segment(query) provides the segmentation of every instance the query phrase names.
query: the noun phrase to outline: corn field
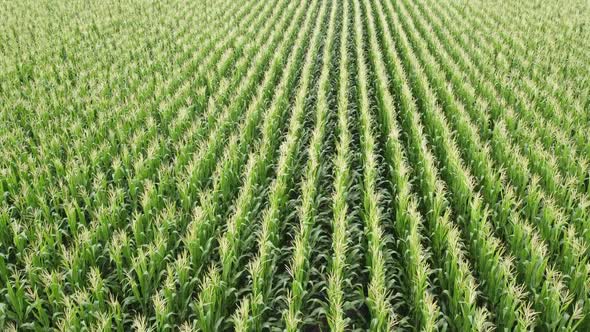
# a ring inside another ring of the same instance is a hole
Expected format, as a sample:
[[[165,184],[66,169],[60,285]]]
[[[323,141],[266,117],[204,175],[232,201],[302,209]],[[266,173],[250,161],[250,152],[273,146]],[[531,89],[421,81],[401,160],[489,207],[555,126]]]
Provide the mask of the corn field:
[[[590,331],[590,4],[587,0],[523,1],[501,0],[243,0],[27,0],[0,2],[0,331],[338,331]]]

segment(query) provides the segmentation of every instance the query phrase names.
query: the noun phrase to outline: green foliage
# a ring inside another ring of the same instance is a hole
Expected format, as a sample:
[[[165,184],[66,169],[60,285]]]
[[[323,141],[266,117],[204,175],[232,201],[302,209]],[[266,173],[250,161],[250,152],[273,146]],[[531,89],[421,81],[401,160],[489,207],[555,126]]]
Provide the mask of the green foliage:
[[[22,1],[0,2],[0,182],[0,331],[393,331],[586,331],[590,329],[590,79],[590,15],[585,0],[564,1],[370,0],[245,0],[130,0]]]

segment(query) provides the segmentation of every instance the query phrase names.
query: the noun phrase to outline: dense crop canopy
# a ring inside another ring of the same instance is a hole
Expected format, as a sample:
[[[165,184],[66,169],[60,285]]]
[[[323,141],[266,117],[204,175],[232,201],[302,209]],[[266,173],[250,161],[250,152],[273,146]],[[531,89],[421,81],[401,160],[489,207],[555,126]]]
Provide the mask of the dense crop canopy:
[[[0,331],[494,331],[589,331],[590,325],[590,5],[587,1],[435,0],[196,0],[26,0],[0,2]]]

